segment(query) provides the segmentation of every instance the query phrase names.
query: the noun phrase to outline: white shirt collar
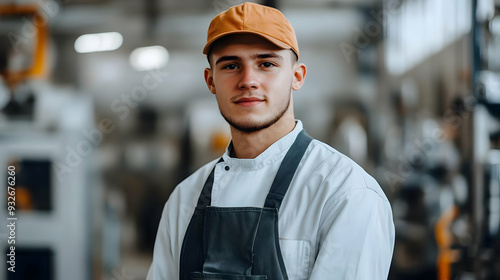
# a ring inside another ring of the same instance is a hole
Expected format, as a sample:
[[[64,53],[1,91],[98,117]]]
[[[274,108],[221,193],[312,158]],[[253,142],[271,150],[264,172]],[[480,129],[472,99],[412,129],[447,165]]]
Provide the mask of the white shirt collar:
[[[253,169],[258,169],[270,164],[275,161],[282,160],[288,150],[294,142],[298,134],[303,130],[303,126],[301,120],[296,120],[296,124],[293,130],[284,136],[274,143],[263,152],[254,159],[244,159],[234,158],[229,156],[232,149],[232,142],[230,142],[226,149],[226,151],[222,157],[225,163],[232,168]]]

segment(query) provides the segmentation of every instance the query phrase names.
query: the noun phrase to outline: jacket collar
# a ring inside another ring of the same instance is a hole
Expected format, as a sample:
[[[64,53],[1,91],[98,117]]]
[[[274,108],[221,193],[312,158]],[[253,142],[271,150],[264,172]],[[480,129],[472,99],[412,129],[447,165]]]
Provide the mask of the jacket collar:
[[[294,142],[298,134],[303,130],[303,126],[301,120],[296,120],[296,124],[294,129],[274,143],[263,152],[254,159],[242,159],[231,157],[230,156],[233,148],[232,141],[228,145],[225,152],[222,157],[225,163],[231,167],[232,169],[236,168],[236,170],[240,169],[251,170],[258,169],[270,164],[276,161],[283,159],[286,153],[291,146]]]

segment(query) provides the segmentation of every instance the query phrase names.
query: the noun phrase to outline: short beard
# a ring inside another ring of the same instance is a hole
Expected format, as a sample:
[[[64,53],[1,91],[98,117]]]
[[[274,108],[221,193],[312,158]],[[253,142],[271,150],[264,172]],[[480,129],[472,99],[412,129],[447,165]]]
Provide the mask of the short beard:
[[[240,122],[238,123],[234,120],[225,115],[221,112],[224,119],[235,129],[241,132],[250,133],[260,131],[269,127],[276,123],[279,119],[280,120],[288,109],[290,105],[291,91],[290,87],[290,93],[289,98],[284,107],[273,117],[260,123],[250,123]]]

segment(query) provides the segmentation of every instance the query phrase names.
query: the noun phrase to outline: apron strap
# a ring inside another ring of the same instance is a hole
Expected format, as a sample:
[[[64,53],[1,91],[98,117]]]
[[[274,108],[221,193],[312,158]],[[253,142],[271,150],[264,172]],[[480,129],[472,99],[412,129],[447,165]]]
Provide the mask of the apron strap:
[[[288,151],[284,158],[271,187],[270,191],[266,199],[264,207],[269,208],[275,208],[279,210],[282,201],[286,193],[295,173],[298,166],[309,144],[313,140],[303,129],[298,135],[295,141]]]
[[[217,162],[206,180],[198,201],[196,208],[198,210],[205,210],[207,206],[211,205],[211,197],[214,178],[214,174],[215,170],[217,164],[223,162],[223,158],[221,157],[218,162]]]

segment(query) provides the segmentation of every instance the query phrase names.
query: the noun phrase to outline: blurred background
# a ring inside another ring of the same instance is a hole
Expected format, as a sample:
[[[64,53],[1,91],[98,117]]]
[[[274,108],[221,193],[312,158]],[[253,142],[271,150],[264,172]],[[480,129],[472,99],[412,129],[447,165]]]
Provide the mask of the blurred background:
[[[45,280],[144,280],[151,261],[156,231],[163,206],[175,186],[200,166],[222,154],[230,138],[229,130],[203,80],[203,71],[208,65],[202,52],[210,19],[241,0],[0,0],[0,181],[7,182],[8,166],[14,166],[16,174],[16,273],[7,272],[10,228],[0,225],[0,279]],[[377,179],[391,202],[396,230],[396,243],[389,279],[462,279],[500,279],[500,0],[268,0],[255,2],[279,8],[296,29],[303,62],[309,67],[305,87],[294,93],[296,118],[301,119],[309,134],[351,157]],[[7,225],[7,191],[0,191],[0,220]]]

